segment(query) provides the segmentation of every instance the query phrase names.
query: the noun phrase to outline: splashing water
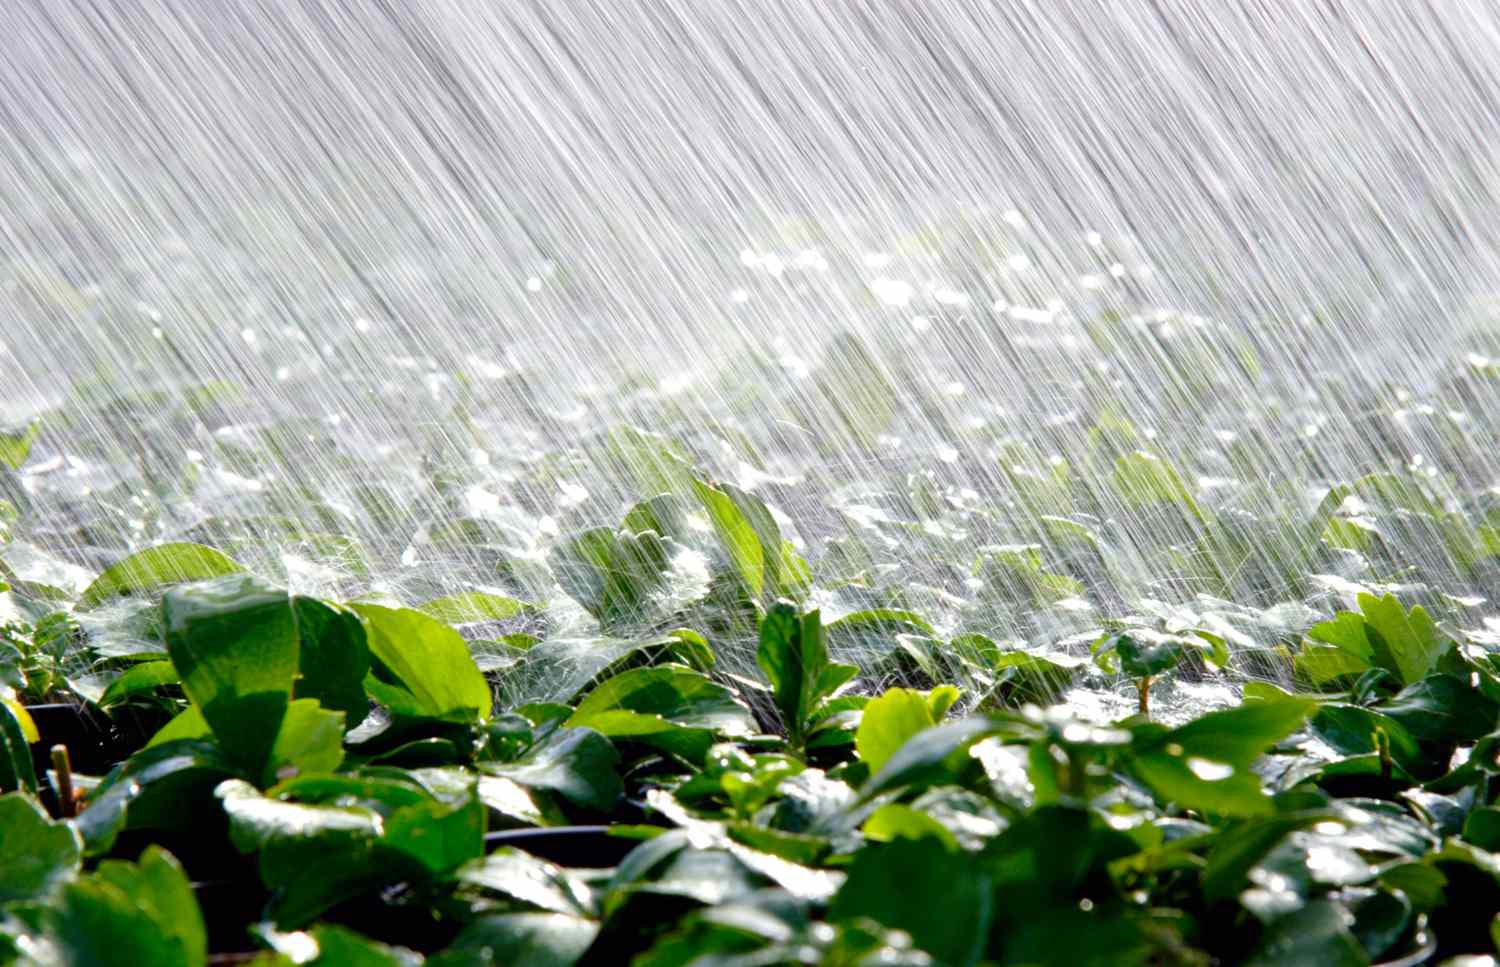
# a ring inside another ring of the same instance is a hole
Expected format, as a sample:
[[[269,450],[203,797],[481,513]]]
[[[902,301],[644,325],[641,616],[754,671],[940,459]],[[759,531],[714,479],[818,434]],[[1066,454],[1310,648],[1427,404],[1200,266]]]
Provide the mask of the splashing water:
[[[477,590],[529,601],[527,633],[563,642],[716,622],[725,573],[809,597],[829,619],[879,608],[918,612],[926,622],[843,637],[871,668],[902,648],[921,667],[921,641],[977,634],[1066,663],[1108,626],[1207,630],[1246,655],[1265,654],[1362,589],[1396,588],[1470,627],[1483,623],[1500,568],[1496,215],[1500,18],[1486,2],[1289,3],[1214,10],[1183,0],[1115,4],[595,2],[493,4],[15,0],[0,17],[0,425],[41,420],[42,435],[0,489],[19,523],[0,518],[0,555],[20,577],[73,590],[131,550],[183,539],[216,546],[300,589],[420,601]],[[651,529],[666,537],[667,576],[634,595],[589,553],[649,565],[658,549],[621,540],[578,557],[576,536],[665,491],[683,513],[627,518],[626,537]],[[706,481],[737,484],[764,584],[744,577],[749,544],[716,514]]]

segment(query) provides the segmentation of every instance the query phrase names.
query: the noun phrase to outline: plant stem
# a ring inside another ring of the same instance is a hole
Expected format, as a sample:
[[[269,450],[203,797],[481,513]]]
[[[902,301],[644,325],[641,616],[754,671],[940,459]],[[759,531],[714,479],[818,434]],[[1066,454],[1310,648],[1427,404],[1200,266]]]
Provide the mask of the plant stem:
[[[71,818],[77,814],[77,798],[72,778],[70,761],[67,746],[59,744],[51,747],[51,760],[56,777],[59,806],[63,818]]]
[[[1149,719],[1150,715],[1149,700],[1149,690],[1152,680],[1151,676],[1147,675],[1141,677],[1138,681],[1138,711],[1140,715]]]

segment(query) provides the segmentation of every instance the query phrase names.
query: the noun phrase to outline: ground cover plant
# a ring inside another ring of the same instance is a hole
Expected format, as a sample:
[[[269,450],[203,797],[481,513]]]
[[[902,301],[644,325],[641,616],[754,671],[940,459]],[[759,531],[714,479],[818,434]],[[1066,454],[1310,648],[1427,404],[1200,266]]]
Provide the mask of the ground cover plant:
[[[1484,548],[1487,528],[1408,474],[1367,475],[1330,490],[1306,518],[1275,523],[1316,537],[1280,547],[1303,558],[1224,568],[1238,528],[1266,527],[1203,501],[1165,454],[1100,442],[1131,429],[1114,417],[1096,425],[1086,458],[1105,462],[1108,494],[1079,493],[1077,479],[1007,451],[1000,469],[1021,512],[1007,516],[920,474],[907,476],[899,499],[832,499],[850,523],[809,560],[795,523],[757,492],[717,479],[676,440],[626,426],[596,444],[646,497],[613,521],[548,534],[529,548],[502,514],[446,515],[414,531],[411,545],[474,577],[467,590],[422,597],[422,581],[380,582],[355,533],[297,534],[300,520],[220,515],[124,555],[84,581],[46,551],[49,521],[27,486],[14,484],[5,580],[0,727],[0,956],[13,963],[849,964],[1412,963],[1491,954],[1500,929],[1499,660],[1460,583],[1490,566],[1483,549],[1462,560],[1424,547],[1417,563],[1382,558],[1389,521],[1423,519]],[[1164,601],[1124,576],[1105,533],[1122,506],[1170,537],[1145,547],[1224,591]],[[6,437],[13,475],[30,460],[38,429]],[[920,571],[895,559],[923,540],[945,551]],[[1036,527],[1037,541],[1000,543],[966,531]]]
[[[1500,573],[1493,458],[1496,369],[1484,326],[1422,385],[1386,386],[1349,359],[1308,376],[1262,362],[1297,325],[1236,326],[1120,303],[1058,311],[1034,284],[1014,277],[983,300],[1023,310],[984,326],[937,288],[808,354],[773,345],[687,383],[643,374],[603,388],[454,355],[417,357],[348,326],[327,355],[351,365],[302,370],[297,342],[257,342],[238,380],[146,385],[182,335],[167,319],[125,372],[102,368],[0,438],[0,963],[865,964],[1395,964],[1493,956],[1500,908],[1500,667],[1489,599]],[[423,378],[369,383],[372,358]]]
[[[171,545],[129,559],[99,577],[78,604],[126,597],[154,623],[161,649],[120,664],[101,698],[76,708],[118,753],[101,776],[78,773],[24,704],[24,666],[13,666],[0,719],[4,937],[6,962],[202,964],[208,962],[519,964],[1403,963],[1490,950],[1500,911],[1494,779],[1500,771],[1500,668],[1484,642],[1440,628],[1423,609],[1372,596],[1310,629],[1291,653],[1303,691],[1251,681],[1236,704],[1167,726],[1142,713],[1107,723],[941,684],[861,690],[856,666],[840,663],[840,624],[786,598],[745,609],[757,632],[756,676],[724,672],[704,636],[684,629],[614,648],[532,701],[503,707],[461,635],[429,612],[471,615],[496,603],[445,601],[421,610],[366,603],[340,604],[287,592],[194,545]],[[1129,631],[1107,639],[1122,664],[1162,673],[1190,636]],[[950,642],[952,659],[1036,674],[988,643]],[[855,618],[868,626],[920,623],[921,617],[873,611]],[[609,572],[620,583],[653,580],[635,566]]]

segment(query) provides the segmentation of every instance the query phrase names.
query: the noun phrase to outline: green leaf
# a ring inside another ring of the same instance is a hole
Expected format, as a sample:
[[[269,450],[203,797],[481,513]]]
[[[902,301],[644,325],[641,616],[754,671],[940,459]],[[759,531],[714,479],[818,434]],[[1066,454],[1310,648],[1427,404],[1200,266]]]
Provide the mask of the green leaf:
[[[643,616],[650,597],[664,586],[671,567],[668,545],[659,534],[649,531],[633,533],[600,527],[581,532],[562,541],[550,552],[554,575],[565,591],[604,624],[635,621]]]
[[[736,699],[730,690],[699,673],[679,666],[658,666],[632,669],[621,673],[600,684],[581,701],[566,724],[571,727],[587,725],[587,717],[603,712],[620,709],[648,715],[657,715],[681,725],[710,730],[724,735],[743,736],[753,734],[755,726],[747,708]]]
[[[180,676],[185,692],[202,713],[224,751],[253,777],[264,775],[298,670],[299,644],[296,617],[286,592],[266,586],[253,576],[235,576],[171,591],[163,598],[162,609],[167,649]]]
[[[1350,918],[1342,906],[1329,901],[1317,900],[1278,919],[1265,931],[1258,948],[1246,963],[1252,967],[1366,967],[1368,959],[1348,930]]]
[[[71,825],[51,820],[36,801],[21,793],[11,793],[0,797],[0,872],[0,908],[11,901],[44,900],[62,884],[76,876],[81,864],[81,840]]]
[[[958,690],[952,686],[942,686],[926,693],[900,688],[892,688],[866,704],[855,738],[856,751],[873,774],[879,771],[889,758],[909,739],[926,728],[936,724],[958,696]]]
[[[1004,732],[1011,727],[1008,721],[975,717],[933,726],[914,735],[899,747],[861,789],[857,804],[867,803],[880,793],[904,787],[933,784],[948,781],[961,770],[967,759],[968,750],[981,739]]]
[[[734,698],[732,693],[699,673],[677,666],[634,668],[603,682],[586,697],[565,724],[570,727],[588,727],[612,739],[630,739],[652,745],[700,764],[719,734],[746,736],[754,733],[754,722],[747,709]]]
[[[1068,665],[1044,656],[1016,651],[995,654],[988,666],[995,674],[995,687],[991,693],[995,698],[1013,706],[1029,702],[1045,706],[1058,703],[1075,677],[1082,662],[1075,659]]]
[[[213,548],[191,543],[173,543],[145,549],[126,558],[107,569],[84,590],[77,603],[78,610],[85,611],[122,596],[157,592],[175,584],[213,579],[244,571],[240,565]]]
[[[1179,507],[1195,518],[1201,518],[1202,514],[1191,492],[1175,467],[1161,456],[1139,450],[1119,456],[1114,463],[1113,485],[1115,492],[1128,507],[1147,508],[1163,504]]]
[[[511,913],[483,916],[469,923],[445,952],[428,960],[429,967],[574,967],[592,945],[600,930],[599,923],[586,918],[555,913]]]
[[[327,710],[311,699],[299,699],[290,703],[278,731],[265,774],[266,780],[288,770],[299,773],[331,772],[339,767],[344,757],[344,713]]]
[[[216,791],[231,819],[231,837],[242,852],[261,852],[261,872],[268,884],[302,888],[294,883],[310,869],[301,856],[303,850],[316,850],[326,858],[347,854],[350,872],[371,881],[387,876],[442,875],[483,854],[484,808],[478,799],[476,777],[459,769],[402,771],[380,769],[361,775],[309,774],[291,779],[261,794],[244,782],[225,782]]]
[[[1379,713],[1399,723],[1418,740],[1464,744],[1474,742],[1496,729],[1500,713],[1500,705],[1464,679],[1450,674],[1434,674],[1413,683],[1391,698],[1374,706]]]
[[[466,863],[483,855],[486,811],[478,795],[476,775],[447,771],[443,782],[428,781],[424,788],[428,795],[420,802],[400,808],[386,818],[382,846],[398,851],[418,863],[430,874],[447,874]]]
[[[977,963],[988,938],[993,910],[989,880],[968,857],[949,851],[941,839],[915,840],[903,838],[866,846],[855,855],[846,880],[830,904],[829,919],[837,924],[865,916],[887,927],[903,930],[910,934],[913,944],[944,964],[968,967]]]
[[[1298,812],[1289,814],[1247,819],[1222,831],[1214,840],[1200,877],[1200,885],[1206,899],[1212,902],[1231,899],[1248,886],[1247,878],[1250,872],[1292,833],[1334,818],[1330,812]]]
[[[623,785],[616,771],[619,756],[607,738],[589,728],[562,728],[553,732],[515,761],[507,763],[484,763],[479,767],[488,774],[509,779],[523,786],[553,791],[582,806],[603,811],[614,807],[623,793]]]
[[[1413,684],[1429,674],[1443,655],[1453,647],[1453,642],[1440,632],[1435,622],[1423,608],[1415,606],[1408,612],[1392,594],[1382,598],[1361,594],[1358,599],[1367,623],[1376,664],[1398,674],[1404,684]]]
[[[354,728],[368,715],[369,703],[363,684],[371,666],[364,621],[357,614],[346,608],[319,600],[300,596],[293,599],[297,619],[300,647],[299,676],[294,687],[295,698],[312,698],[325,708],[344,712],[347,728]]]
[[[1001,962],[1009,964],[1048,964],[1072,967],[1148,967],[1164,961],[1169,963],[1182,944],[1165,924],[1158,925],[1141,919],[1128,910],[1122,911],[1112,904],[1087,909],[1071,904],[1060,904],[1032,911],[1022,920],[1008,924],[1002,935]],[[1167,949],[1156,951],[1158,945]]]
[[[212,739],[213,735],[211,728],[203,717],[201,710],[195,705],[189,705],[160,728],[146,744],[145,748],[149,749],[172,741],[188,739]]]
[[[536,643],[525,654],[519,664],[511,667],[503,681],[506,704],[514,707],[532,703],[571,703],[578,700],[591,684],[601,683],[615,673],[637,665],[651,665],[677,660],[677,649],[691,647],[673,635],[660,638],[627,639],[610,637],[594,638],[553,638]]]
[[[171,661],[160,660],[142,662],[130,667],[107,686],[99,700],[99,705],[106,707],[122,703],[132,697],[152,690],[161,686],[179,683],[179,677],[176,667]]]
[[[20,512],[12,500],[0,498],[0,547],[12,541],[15,532],[15,528],[20,518]],[[10,585],[3,580],[0,580],[0,594],[10,590]]]
[[[488,718],[493,704],[489,685],[475,663],[462,638],[450,626],[417,611],[389,608],[368,604],[357,604],[351,606],[366,622],[369,653],[381,665],[366,682],[371,694],[397,714],[460,721]],[[390,674],[382,678],[382,669]]]
[[[206,960],[207,942],[205,925],[190,883],[181,866],[173,856],[156,846],[148,846],[135,865],[107,860],[99,865],[94,877],[113,883],[151,914],[162,932],[178,943],[187,963],[200,964]]]
[[[465,592],[433,599],[419,606],[419,610],[438,620],[454,625],[481,621],[506,620],[526,612],[530,606],[515,598],[496,594],[477,592]]]
[[[223,783],[216,791],[230,820],[232,839],[242,852],[258,852],[261,878],[276,893],[271,916],[282,928],[302,926],[339,901],[369,891],[387,883],[443,875],[483,853],[484,808],[476,796],[473,783],[461,784],[438,798],[408,781],[350,779],[336,776],[312,776],[287,782],[264,795],[238,779]],[[333,800],[308,803],[287,800],[300,796]]]
[[[1352,612],[1339,612],[1333,619],[1315,625],[1307,631],[1307,637],[1330,645],[1342,652],[1357,668],[1356,673],[1373,665],[1375,661],[1375,651],[1370,641],[1367,622],[1360,614]]]
[[[383,817],[372,808],[362,805],[336,806],[287,802],[268,796],[242,780],[232,779],[221,783],[214,791],[230,821],[230,832],[236,847],[242,852],[253,852],[263,849],[273,840],[324,837],[342,837],[354,840],[372,840],[379,837],[383,827]]]
[[[1353,678],[1372,667],[1370,662],[1361,659],[1337,647],[1305,643],[1294,661],[1296,673],[1300,679],[1316,687],[1320,687],[1333,680],[1344,677]]]
[[[1118,656],[1121,670],[1128,676],[1136,679],[1157,675],[1175,668],[1183,657],[1185,646],[1184,638],[1172,635],[1149,635],[1144,628],[1134,633],[1114,635],[1102,640],[1095,648],[1096,655],[1105,655],[1111,652]]]
[[[195,811],[212,802],[213,788],[236,771],[217,744],[193,738],[168,742],[140,751],[111,773],[91,795],[76,824],[90,856],[109,851],[118,833],[127,828],[182,828],[194,821]]]
[[[1462,834],[1462,838],[1480,848],[1492,852],[1500,851],[1500,808],[1492,806],[1476,806],[1465,819]]]
[[[931,838],[938,840],[950,851],[957,851],[961,846],[950,830],[927,813],[900,803],[889,803],[874,811],[861,827],[861,831],[869,840],[888,841],[900,838],[916,840]]]
[[[55,944],[60,963],[69,967],[91,967],[108,964],[149,964],[153,967],[201,967],[206,961],[206,930],[190,884],[175,859],[155,847],[148,847],[138,865],[106,860],[96,873],[67,885],[46,917],[47,932]]]
[[[1372,960],[1385,959],[1400,939],[1408,933],[1413,919],[1413,911],[1411,901],[1403,895],[1381,891],[1363,898],[1353,905],[1354,922],[1351,931],[1360,947]]]
[[[7,430],[0,430],[0,466],[18,472],[28,458],[33,445],[41,431],[41,421],[33,420],[21,431]]]
[[[847,614],[825,627],[825,635],[831,652],[868,666],[890,656],[898,646],[903,636],[930,637],[934,634],[933,628],[924,618],[913,612],[894,609],[871,609]]]
[[[1298,728],[1318,708],[1314,700],[1265,701],[1210,713],[1171,731],[1149,726],[1140,728],[1127,767],[1152,789],[1160,801],[1228,816],[1249,816],[1269,813],[1272,806],[1251,766],[1263,753]]]
[[[501,848],[462,867],[454,875],[458,882],[499,892],[544,911],[586,917],[593,912],[592,892],[585,879],[549,862],[512,848]]]
[[[1422,758],[1422,751],[1416,739],[1399,721],[1374,710],[1359,706],[1336,703],[1329,703],[1322,706],[1309,724],[1312,732],[1342,755],[1349,756],[1378,752],[1377,733],[1383,733],[1391,759],[1410,769],[1416,767]]]
[[[20,791],[36,793],[38,787],[26,734],[20,714],[25,714],[24,707],[19,715],[10,701],[0,701],[0,793]]]
[[[1278,742],[1297,730],[1319,707],[1315,700],[1297,698],[1261,702],[1208,713],[1168,733],[1165,742],[1181,745],[1184,755],[1200,754],[1240,767],[1248,767]]]
[[[724,550],[753,598],[761,598],[767,583],[767,568],[766,553],[760,537],[735,500],[726,489],[709,485],[695,479],[694,487]],[[779,539],[776,546],[779,555]]]
[[[1444,891],[1448,883],[1447,877],[1435,867],[1421,862],[1396,863],[1382,870],[1378,882],[1386,888],[1400,892],[1409,899],[1415,909],[1422,910],[1433,910],[1444,902]]]
[[[851,674],[848,666],[830,665],[819,612],[815,610],[801,616],[790,602],[780,601],[771,607],[761,622],[757,662],[771,683],[775,702],[793,748],[804,747],[808,727],[818,704]]]

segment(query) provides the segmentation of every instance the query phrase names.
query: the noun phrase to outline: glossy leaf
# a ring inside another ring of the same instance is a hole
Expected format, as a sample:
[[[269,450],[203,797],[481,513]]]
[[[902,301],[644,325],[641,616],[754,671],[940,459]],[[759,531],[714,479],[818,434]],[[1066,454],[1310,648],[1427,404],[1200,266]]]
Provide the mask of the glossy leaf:
[[[189,543],[174,543],[148,548],[129,556],[104,571],[81,594],[77,607],[81,610],[91,609],[123,596],[159,592],[173,585],[188,582],[208,580],[242,572],[242,567],[220,552],[204,545]]]
[[[127,828],[180,828],[193,822],[195,814],[213,803],[212,793],[217,784],[237,772],[218,744],[200,739],[173,740],[138,752],[109,775],[91,795],[76,824],[90,856],[108,851],[119,832]]]
[[[133,665],[110,683],[98,701],[101,706],[108,707],[125,701],[137,695],[149,692],[161,686],[179,683],[179,677],[176,667],[171,661],[146,661]]]
[[[463,592],[430,600],[419,606],[419,610],[438,620],[454,625],[482,621],[494,621],[510,619],[526,612],[529,607],[526,603],[508,596],[479,592]]]
[[[298,673],[299,645],[296,617],[286,592],[270,588],[251,576],[236,576],[169,592],[163,599],[162,608],[167,647],[188,696],[199,709],[227,754],[253,776],[263,775]]]
[[[369,701],[364,688],[364,681],[369,671],[370,658],[364,622],[358,615],[349,609],[307,597],[295,597],[293,601],[297,619],[300,651],[298,677],[294,687],[294,697],[314,699],[325,708],[343,712],[347,726],[352,729],[365,719],[369,709]]]
[[[468,924],[445,953],[429,961],[429,967],[572,967],[582,959],[599,933],[599,923],[589,919],[557,913],[512,913],[483,916]]]
[[[1128,766],[1162,801],[1224,815],[1245,816],[1270,813],[1270,800],[1250,767],[1262,754],[1299,727],[1316,709],[1316,702],[1290,699],[1255,703],[1204,715],[1174,730],[1141,729]]]
[[[603,810],[611,809],[622,795],[623,785],[615,769],[620,757],[608,740],[589,728],[562,728],[553,732],[515,761],[506,763],[485,763],[480,767],[488,774],[508,779],[525,787],[553,791],[582,806]]]
[[[476,666],[462,638],[452,628],[420,612],[359,603],[351,606],[366,622],[368,649],[378,666],[366,683],[373,696],[398,714],[461,721],[488,717],[493,704],[489,684]]]
[[[35,793],[37,789],[37,782],[26,733],[23,727],[23,722],[10,702],[0,702],[0,793],[23,791]]]
[[[878,772],[890,757],[909,739],[938,722],[958,697],[958,690],[951,686],[941,686],[926,693],[900,688],[891,688],[865,705],[855,739],[856,751],[872,773]]]
[[[813,611],[801,616],[791,603],[782,601],[773,605],[761,622],[757,661],[771,684],[776,705],[793,747],[800,748],[805,744],[808,726],[818,703],[847,679],[846,666],[830,665],[819,612]]]

